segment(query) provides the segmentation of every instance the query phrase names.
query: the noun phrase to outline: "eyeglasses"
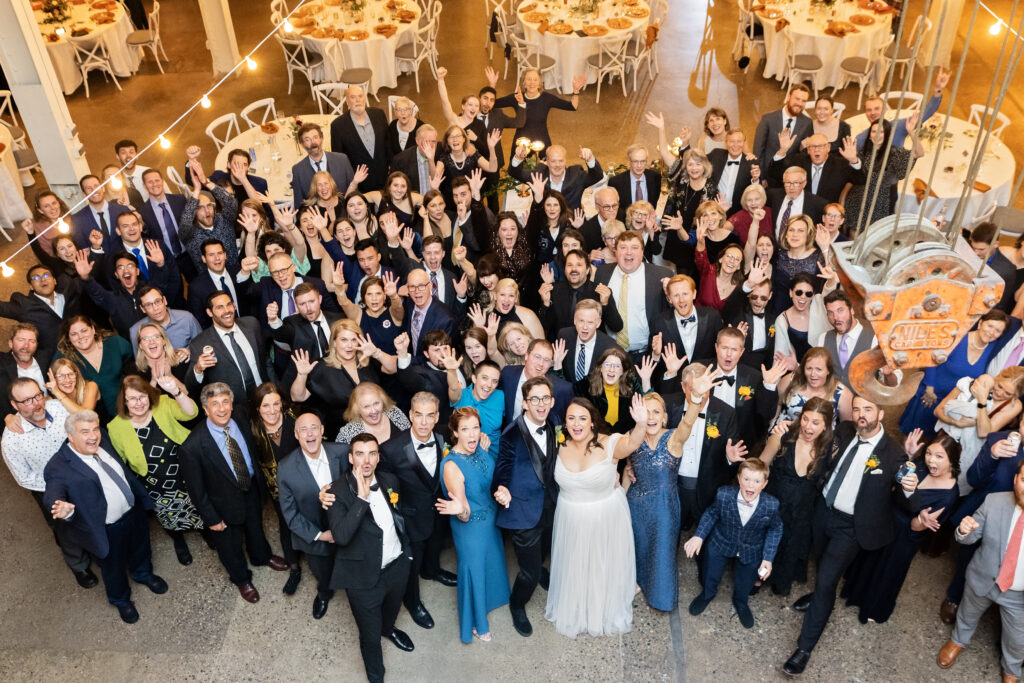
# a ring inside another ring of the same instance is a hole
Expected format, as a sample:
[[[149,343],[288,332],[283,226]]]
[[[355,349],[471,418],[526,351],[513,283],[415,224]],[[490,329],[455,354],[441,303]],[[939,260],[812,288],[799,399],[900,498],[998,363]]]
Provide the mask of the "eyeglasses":
[[[115,267],[115,272],[122,272],[138,267],[134,264],[122,264]]]
[[[784,186],[791,187],[799,186],[805,184],[807,180],[800,180],[796,181],[783,181]]]
[[[761,301],[766,302],[771,298],[768,296],[760,295],[756,295],[750,294],[748,296],[749,300],[754,301]]]
[[[742,259],[734,254],[726,254],[721,257],[721,260],[725,261],[736,262],[740,262]]]
[[[64,373],[60,373],[55,375],[56,379],[61,380],[71,379],[76,378],[75,373],[69,372]]]
[[[296,431],[301,434],[307,434],[318,433],[323,427],[319,425],[310,425],[308,426],[297,427]]]
[[[813,290],[794,290],[794,296],[805,297],[809,297],[813,295]]]
[[[41,274],[32,276],[31,279],[34,283],[42,280],[48,280],[52,278],[51,273],[43,273]]]
[[[429,284],[421,284],[419,285],[407,285],[407,289],[410,291],[421,291],[429,287]]]
[[[293,267],[293,264],[291,264],[284,268],[270,271],[270,274],[275,277],[281,276],[289,273]]]
[[[394,111],[398,113],[404,113],[413,111],[414,110],[410,107],[397,107]]]
[[[607,361],[603,363],[603,367],[607,369],[622,369],[622,365],[620,363],[608,362]]]
[[[547,363],[549,364],[553,362],[553,358],[542,355],[537,354],[533,354],[529,357],[538,362]]]
[[[810,144],[806,146],[809,149],[820,149],[825,148],[830,146],[827,144]]]
[[[604,209],[617,208],[619,205],[618,201],[613,203],[601,204],[596,204],[597,208]]]
[[[550,394],[545,396],[533,396],[526,399],[532,406],[547,405],[551,403],[553,398]]]
[[[142,308],[149,308],[154,307],[163,303],[162,299],[157,299],[155,300],[145,301],[141,301],[140,304]]]
[[[139,396],[126,396],[125,399],[127,403],[136,404],[140,404],[149,400],[149,397],[145,395]]]
[[[826,218],[839,219],[843,219],[846,217],[841,214],[833,213],[824,214]]]
[[[149,335],[142,337],[140,337],[139,342],[148,342],[162,340],[162,336],[153,334],[155,335]]]
[[[22,400],[13,400],[13,403],[20,405],[26,405],[34,403],[43,399],[43,394],[40,392],[34,395]]]

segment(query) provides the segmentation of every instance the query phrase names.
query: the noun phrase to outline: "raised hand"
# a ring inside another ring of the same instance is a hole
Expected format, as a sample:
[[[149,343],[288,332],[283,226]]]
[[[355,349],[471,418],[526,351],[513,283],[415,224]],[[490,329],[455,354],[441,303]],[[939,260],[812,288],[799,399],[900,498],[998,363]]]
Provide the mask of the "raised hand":
[[[630,414],[636,425],[646,425],[648,417],[648,410],[643,395],[639,392],[635,392],[630,403]]]
[[[589,165],[590,161],[594,159],[594,155],[591,149],[586,147],[580,147],[579,152],[579,158],[584,161],[585,164]]]
[[[650,386],[651,379],[656,366],[657,366],[657,362],[652,355],[647,355],[642,358],[641,364],[635,369],[638,375],[646,386]]]
[[[663,334],[660,332],[652,337],[651,344],[651,348],[652,356],[657,359],[661,357],[663,349]]]
[[[958,528],[959,533],[964,537],[980,527],[979,523],[971,516],[965,516],[961,522]]]
[[[89,249],[82,249],[75,252],[73,260],[77,275],[84,280],[89,278],[95,264],[89,260]]]
[[[178,381],[172,376],[174,375],[166,375],[158,376],[154,378],[159,387],[169,394],[173,393],[178,386]]]
[[[791,425],[794,424],[789,420],[783,420],[776,425],[771,431],[771,436],[780,439],[784,437],[789,430]]]
[[[859,159],[857,152],[856,141],[852,136],[847,136],[843,138],[843,143],[839,150],[841,156],[852,164],[856,163]]]
[[[487,143],[489,148],[492,149],[496,147],[500,143],[502,132],[500,128],[494,128],[488,133],[487,138]]]
[[[485,328],[490,338],[497,338],[500,319],[498,315],[492,312],[488,315],[487,324]]]
[[[717,195],[715,200],[724,212],[728,212],[732,204],[732,203],[723,193],[719,192]]]
[[[197,145],[191,145],[185,149],[186,155],[189,161],[191,162],[199,158],[201,154],[201,148]]]
[[[438,81],[444,80],[447,76],[448,72],[447,68],[439,66],[436,71],[436,77]]]
[[[683,126],[680,130],[678,137],[680,138],[681,144],[681,148],[689,146],[692,139],[692,132],[689,126]]]
[[[794,137],[788,128],[782,130],[778,135],[779,149],[777,153],[778,155],[785,156],[788,152],[794,142]]]
[[[486,328],[486,316],[482,309],[481,305],[478,302],[469,307],[467,315],[476,327]]]
[[[738,463],[745,459],[748,450],[743,441],[741,440],[734,444],[731,439],[728,438],[726,448],[726,456],[730,463]]]
[[[739,321],[735,327],[739,331],[747,338],[749,331],[749,324],[745,321]]]
[[[555,279],[554,269],[552,263],[547,263],[542,265],[540,270],[540,274],[544,283],[554,283]]]
[[[704,371],[704,372],[692,377],[689,384],[689,394],[688,399],[693,403],[701,403],[708,397],[713,388],[715,381],[722,376],[721,370],[709,365]],[[669,346],[675,346],[671,344]]]
[[[570,223],[574,228],[578,229],[582,226],[585,221],[585,213],[582,208],[576,208],[573,213]]]
[[[680,212],[678,210],[674,216],[664,215],[662,218],[662,227],[666,230],[673,230],[677,233],[681,240],[685,241],[689,239],[689,236],[683,225],[683,219]]]
[[[498,72],[492,67],[488,65],[485,68],[484,73],[490,87],[495,88],[499,79]]]
[[[687,358],[685,354],[677,355],[676,347],[674,343],[669,343],[664,346],[663,352],[661,357],[665,364],[667,374],[672,375],[676,374],[683,366]]]
[[[606,306],[610,300],[611,292],[610,288],[606,285],[599,282],[595,287],[595,292],[598,296],[602,306]]]
[[[280,305],[277,301],[273,301],[267,305],[266,310],[266,315],[268,322],[277,322],[280,310]]]
[[[394,343],[397,356],[402,357],[409,355],[408,353],[411,341],[408,333],[404,332],[395,338]]]
[[[468,289],[468,277],[464,272],[459,279],[454,281],[454,290],[458,299],[463,299],[466,297]]]
[[[447,347],[442,353],[440,359],[443,367],[447,370],[458,370],[461,366],[462,360],[451,347]]]
[[[403,227],[400,243],[403,249],[407,251],[412,250],[415,239],[414,232],[411,228],[405,227],[403,223],[400,227]]]
[[[543,282],[538,291],[541,298],[542,306],[546,308],[551,306],[553,287],[553,282]]]
[[[382,283],[385,296],[390,300],[397,295],[398,282],[394,273],[390,271],[384,271],[382,274]]]
[[[583,75],[577,75],[573,77],[572,84],[573,89],[574,93],[575,93],[582,89],[587,83],[587,77]]]
[[[444,168],[442,162],[438,162],[435,166],[435,173],[430,177],[429,182],[431,189],[435,190],[439,190],[445,179]]]
[[[540,202],[543,197],[544,190],[546,185],[546,180],[542,173],[535,172],[531,173],[529,185],[533,193],[536,202]]]
[[[665,127],[665,122],[663,113],[654,114],[653,112],[649,111],[644,114],[645,122],[659,130],[663,130]]]
[[[362,353],[364,358],[370,358],[374,357],[378,350],[369,335],[364,335],[357,338],[357,343],[359,346],[359,352]]]
[[[519,86],[518,85],[513,95],[518,105],[525,105],[525,99]]]
[[[239,213],[237,220],[238,224],[242,226],[247,233],[256,233],[260,225],[259,217],[254,213],[249,213],[243,214]]]
[[[104,236],[100,231],[96,230],[92,230],[89,235],[90,248],[96,250],[102,250],[104,241]]]
[[[144,241],[147,259],[151,265],[158,267],[163,266],[165,261],[164,253],[156,240],[151,239]]]
[[[568,352],[566,345],[565,339],[559,338],[554,342],[553,347],[554,356],[553,367],[557,368],[561,366]]]
[[[468,252],[467,248],[462,245],[454,248],[453,253],[453,259],[455,263],[462,263],[466,260]]]
[[[304,376],[308,376],[319,361],[310,362],[309,352],[303,349],[296,349],[291,356],[292,360],[298,374]]]
[[[818,277],[823,279],[827,282],[833,282],[838,281],[838,276],[835,270],[831,266],[826,263],[818,262],[817,264],[819,271]]]
[[[389,242],[400,242],[400,230],[396,215],[390,211],[379,216],[378,221],[380,227],[383,231]]]
[[[782,376],[788,371],[788,366],[785,361],[775,357],[773,364],[770,369],[766,368],[764,364],[761,365],[762,381],[764,385],[777,385]]]

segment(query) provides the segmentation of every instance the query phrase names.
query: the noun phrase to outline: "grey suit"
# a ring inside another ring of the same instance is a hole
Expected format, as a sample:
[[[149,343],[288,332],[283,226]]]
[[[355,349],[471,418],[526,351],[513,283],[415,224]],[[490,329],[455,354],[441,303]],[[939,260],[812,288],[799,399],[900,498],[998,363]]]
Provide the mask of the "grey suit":
[[[964,647],[970,642],[980,618],[993,602],[999,606],[1002,625],[1002,671],[1020,678],[1024,653],[1024,591],[1011,590],[1001,591],[996,582],[1007,548],[1015,506],[1014,492],[990,493],[973,516],[980,526],[965,536],[957,530],[955,535],[958,542],[967,545],[982,541],[967,569],[965,592],[958,611],[956,623],[950,639]]]
[[[778,135],[782,132],[784,125],[784,118],[783,109],[764,114],[757,126],[753,145],[752,152],[760,161],[762,176],[766,173],[772,159],[779,149]],[[799,149],[801,140],[813,133],[813,124],[810,118],[802,114],[794,117],[792,131],[794,136],[793,149]]]
[[[344,195],[354,176],[354,171],[349,159],[345,154],[336,152],[324,152],[325,156],[320,162],[335,181],[339,192]],[[315,172],[311,160],[306,155],[291,168],[293,198],[295,206],[299,207],[307,196]]]

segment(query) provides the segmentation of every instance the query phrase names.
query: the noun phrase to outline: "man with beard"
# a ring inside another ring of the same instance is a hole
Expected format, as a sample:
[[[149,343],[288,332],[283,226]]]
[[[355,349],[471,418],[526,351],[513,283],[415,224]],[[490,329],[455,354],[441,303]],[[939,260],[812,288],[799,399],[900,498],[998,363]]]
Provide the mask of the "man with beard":
[[[188,251],[196,270],[200,273],[204,272],[205,266],[202,256],[202,244],[210,239],[216,239],[221,243],[227,256],[227,267],[234,272],[239,268],[239,258],[235,230],[239,204],[235,196],[206,177],[198,160],[199,148],[190,148],[187,152],[190,156],[189,167],[193,183],[193,192],[187,200],[181,216],[178,235],[184,249]],[[194,152],[197,158],[190,158]],[[216,210],[219,202],[220,210]]]
[[[834,606],[838,584],[847,569],[860,552],[881,549],[893,540],[893,492],[896,485],[896,475],[906,456],[895,440],[887,436],[882,426],[884,411],[865,397],[855,396],[852,402],[853,422],[842,422],[834,432],[839,454],[825,465],[823,475],[826,483],[816,504],[813,522],[813,550],[818,560],[814,591],[795,601],[794,609],[805,613],[797,648],[783,666],[783,673],[792,677],[803,673],[811,654],[827,624]],[[903,486],[905,496],[912,497],[917,482],[905,476]]]
[[[815,345],[824,347],[831,356],[834,374],[845,386],[850,387],[848,375],[850,361],[860,353],[872,349],[878,345],[877,337],[862,326],[854,315],[851,303],[842,289],[837,288],[824,297],[827,319],[834,329],[824,332]],[[897,382],[897,376],[889,367],[883,367],[882,372],[885,383],[894,386]]]
[[[539,289],[541,304],[538,315],[548,337],[553,338],[557,331],[573,325],[577,303],[587,299],[597,301],[600,305],[601,311],[600,318],[601,324],[609,333],[618,333],[622,328],[622,320],[608,284],[596,283],[590,279],[590,267],[588,258],[582,250],[572,250],[565,255],[564,279],[551,283],[545,282]]]
[[[358,189],[353,182],[354,171],[348,156],[340,152],[327,152],[323,147],[323,132],[317,123],[306,123],[300,127],[297,137],[308,156],[292,166],[292,190],[296,208],[300,207],[307,196],[315,173],[322,171],[329,173],[334,180],[340,195],[345,196],[349,192]]]
[[[780,146],[780,135],[784,133],[793,139],[793,144],[799,148],[800,141],[813,132],[813,125],[810,118],[802,115],[810,93],[809,88],[800,82],[791,86],[783,108],[766,114],[761,117],[756,129],[752,152],[759,159],[761,169],[767,169]]]

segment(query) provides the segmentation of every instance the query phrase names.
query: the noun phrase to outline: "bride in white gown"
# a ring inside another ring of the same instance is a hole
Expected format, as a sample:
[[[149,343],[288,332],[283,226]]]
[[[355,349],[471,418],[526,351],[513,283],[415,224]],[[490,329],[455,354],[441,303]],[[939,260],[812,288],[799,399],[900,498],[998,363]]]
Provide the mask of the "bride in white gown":
[[[555,470],[555,479],[560,489],[554,517],[549,588],[545,618],[554,623],[559,633],[571,637],[585,631],[594,636],[628,632],[631,626],[636,580],[634,546],[629,507],[624,492],[617,484],[617,461],[628,456],[638,448],[643,440],[647,421],[647,408],[642,396],[636,393],[629,410],[637,426],[630,434],[606,436],[595,431],[600,415],[587,399],[574,398],[567,411],[564,431],[566,438],[559,450]]]

